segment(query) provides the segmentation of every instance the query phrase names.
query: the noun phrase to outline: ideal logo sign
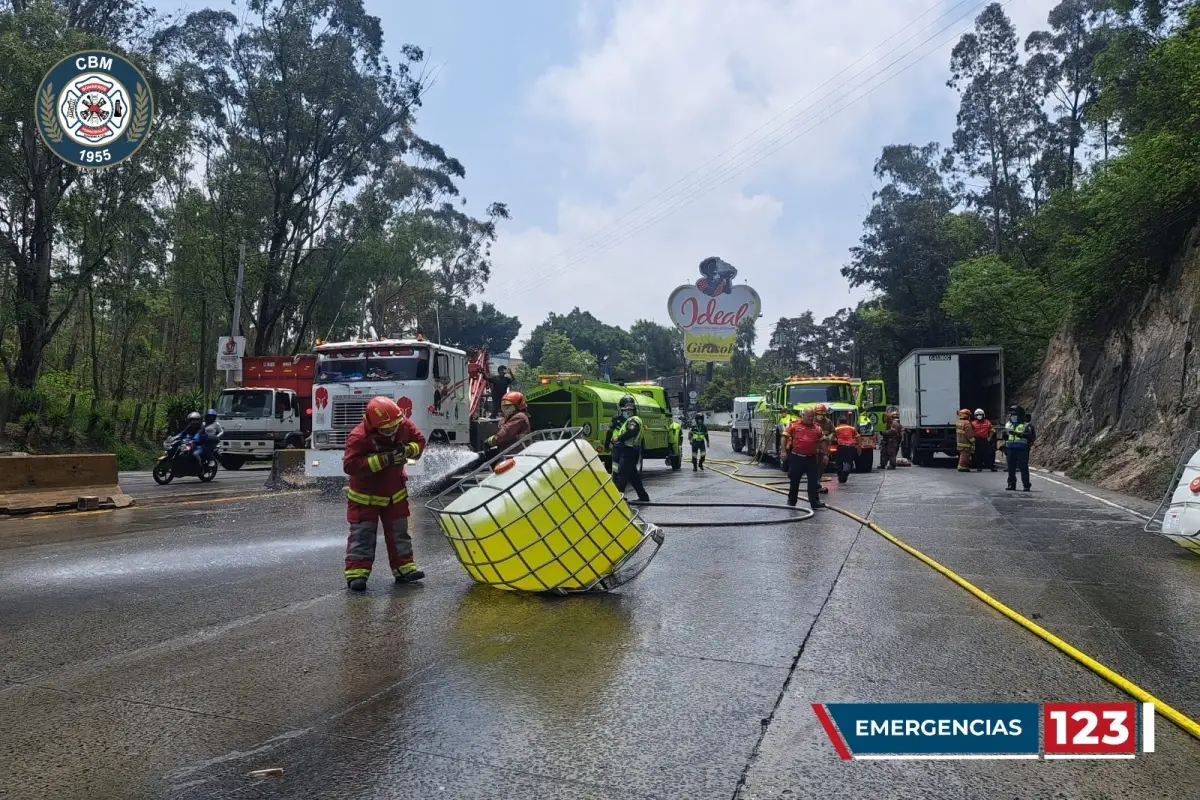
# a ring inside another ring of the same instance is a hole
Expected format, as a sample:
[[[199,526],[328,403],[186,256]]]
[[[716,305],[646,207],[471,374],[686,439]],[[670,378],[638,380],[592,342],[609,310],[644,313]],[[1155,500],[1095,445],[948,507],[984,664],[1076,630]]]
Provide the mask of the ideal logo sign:
[[[700,361],[728,361],[732,356],[736,341],[737,328],[744,320],[757,318],[761,311],[761,300],[755,290],[744,284],[734,285],[733,280],[737,274],[737,269],[723,259],[713,256],[701,261],[699,268],[702,277],[693,285],[680,286],[671,293],[668,302],[668,312],[671,319],[685,334],[685,351],[689,360]]]

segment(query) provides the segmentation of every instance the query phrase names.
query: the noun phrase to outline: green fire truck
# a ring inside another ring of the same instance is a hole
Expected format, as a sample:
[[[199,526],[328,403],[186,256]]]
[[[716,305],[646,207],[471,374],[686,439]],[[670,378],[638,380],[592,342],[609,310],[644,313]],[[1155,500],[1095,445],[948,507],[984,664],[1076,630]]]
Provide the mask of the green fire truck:
[[[862,448],[856,459],[855,471],[868,472],[873,468],[877,431],[886,407],[884,384],[878,380],[863,381],[845,376],[795,376],[769,388],[752,413],[747,450],[759,457],[779,458],[783,431],[805,409],[823,403],[834,420],[848,412],[859,434],[858,446]],[[834,469],[836,465],[832,456],[836,449],[835,445],[830,448],[831,457],[826,469]]]
[[[572,427],[582,428],[585,437],[601,456],[607,468],[611,469],[611,455],[605,447],[605,438],[622,396],[628,395],[634,398],[637,414],[644,424],[645,434],[642,462],[660,458],[674,470],[680,470],[682,462],[682,427],[673,418],[670,403],[664,388],[652,382],[642,382],[620,385],[585,378],[578,374],[559,373],[539,376],[539,383],[525,392],[532,429],[539,430]]]

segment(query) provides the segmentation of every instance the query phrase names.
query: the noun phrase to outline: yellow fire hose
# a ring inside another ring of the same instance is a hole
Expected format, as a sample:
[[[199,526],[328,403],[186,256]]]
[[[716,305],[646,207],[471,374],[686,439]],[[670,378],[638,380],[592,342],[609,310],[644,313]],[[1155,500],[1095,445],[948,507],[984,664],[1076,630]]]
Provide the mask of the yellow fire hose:
[[[1072,658],[1140,702],[1153,703],[1156,711],[1196,739],[1200,741],[1200,724],[1073,646],[999,601],[943,565],[893,535],[874,523],[847,510],[826,503],[826,507],[866,527],[952,581],[994,609]],[[718,469],[714,471],[733,480],[765,490],[783,494],[788,492],[778,484],[786,484],[787,480],[755,480],[737,474],[741,468],[759,463],[757,457],[755,461],[747,462],[723,459],[711,459],[707,462],[733,467],[731,473]]]

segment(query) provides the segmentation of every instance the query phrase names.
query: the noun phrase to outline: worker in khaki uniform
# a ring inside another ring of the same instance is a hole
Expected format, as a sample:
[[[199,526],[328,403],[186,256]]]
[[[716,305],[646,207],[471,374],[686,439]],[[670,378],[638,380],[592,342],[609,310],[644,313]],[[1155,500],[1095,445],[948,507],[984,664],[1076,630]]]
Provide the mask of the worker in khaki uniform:
[[[408,530],[409,508],[404,463],[421,457],[426,445],[425,437],[390,397],[378,396],[368,402],[364,418],[347,436],[342,467],[349,478],[347,518],[350,528],[345,558],[345,578],[350,591],[365,591],[374,560],[378,527],[382,523],[390,567],[396,584],[412,583],[426,576],[415,564],[411,537]]]
[[[970,420],[971,412],[967,409],[960,409],[956,426],[956,438],[958,454],[958,462],[957,471],[962,472],[969,472],[974,449],[974,431]]]
[[[824,438],[824,444],[820,451],[818,471],[818,476],[823,475],[830,458],[830,452],[836,447],[835,440],[835,426],[828,414],[827,405],[818,403],[813,407],[814,415],[814,422],[822,431]],[[822,485],[818,491],[822,494],[828,493],[828,488]]]
[[[904,428],[899,421],[898,411],[890,411],[885,415],[881,437],[881,468],[892,470],[896,468],[896,461],[901,448]]]

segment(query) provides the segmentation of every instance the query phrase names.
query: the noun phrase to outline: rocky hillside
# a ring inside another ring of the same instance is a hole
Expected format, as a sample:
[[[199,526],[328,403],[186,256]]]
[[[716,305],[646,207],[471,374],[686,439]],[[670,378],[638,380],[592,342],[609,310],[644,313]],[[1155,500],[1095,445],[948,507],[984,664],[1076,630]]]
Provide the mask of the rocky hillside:
[[[1196,226],[1166,278],[1115,320],[1094,322],[1094,331],[1061,330],[1051,342],[1040,373],[1028,386],[1021,399],[1034,415],[1040,437],[1032,455],[1035,463],[1108,488],[1158,501],[1165,492],[1181,447],[1192,432],[1200,428],[1200,354],[1192,349],[1200,336],[1200,225]]]

